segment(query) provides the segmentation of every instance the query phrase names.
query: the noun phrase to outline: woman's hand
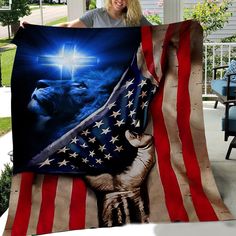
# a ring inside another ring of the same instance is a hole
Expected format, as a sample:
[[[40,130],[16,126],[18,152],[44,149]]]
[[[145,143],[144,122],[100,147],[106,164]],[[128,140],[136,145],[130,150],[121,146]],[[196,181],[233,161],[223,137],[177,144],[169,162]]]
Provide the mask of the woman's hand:
[[[31,24],[25,21],[24,21],[20,23],[20,27],[24,28],[28,25],[29,25]]]

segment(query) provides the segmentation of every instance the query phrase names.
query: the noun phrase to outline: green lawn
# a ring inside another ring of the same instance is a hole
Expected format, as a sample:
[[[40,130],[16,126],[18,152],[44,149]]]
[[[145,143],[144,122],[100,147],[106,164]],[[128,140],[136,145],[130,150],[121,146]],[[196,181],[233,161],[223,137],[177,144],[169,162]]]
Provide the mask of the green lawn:
[[[2,53],[1,58],[2,77],[2,82],[3,86],[10,86],[10,81],[12,70],[14,59],[16,51],[16,49],[12,49],[7,51],[6,51]]]
[[[3,117],[5,118],[0,118],[0,136],[4,135],[5,134],[11,130],[11,117]]]
[[[10,43],[11,41],[11,39],[7,39],[9,38],[5,39],[0,39],[0,47],[3,46],[4,46]]]
[[[63,23],[67,21],[67,17],[62,17],[64,18],[61,18],[57,20],[50,22],[45,25],[49,26],[52,26],[58,24]]]

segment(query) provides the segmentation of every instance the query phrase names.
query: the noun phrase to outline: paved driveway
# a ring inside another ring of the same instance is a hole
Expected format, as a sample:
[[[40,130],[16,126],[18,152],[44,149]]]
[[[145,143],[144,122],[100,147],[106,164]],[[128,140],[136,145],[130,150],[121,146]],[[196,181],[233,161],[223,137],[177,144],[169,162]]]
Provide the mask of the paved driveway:
[[[63,6],[44,6],[43,9],[43,20],[44,24],[58,19],[62,17],[67,16],[67,6],[65,5],[61,5]],[[31,15],[20,18],[20,21],[26,21],[33,24],[40,24],[41,26],[41,14],[40,10],[37,9],[32,11]],[[5,27],[0,26],[0,38],[4,38],[8,37],[8,33],[7,26]]]

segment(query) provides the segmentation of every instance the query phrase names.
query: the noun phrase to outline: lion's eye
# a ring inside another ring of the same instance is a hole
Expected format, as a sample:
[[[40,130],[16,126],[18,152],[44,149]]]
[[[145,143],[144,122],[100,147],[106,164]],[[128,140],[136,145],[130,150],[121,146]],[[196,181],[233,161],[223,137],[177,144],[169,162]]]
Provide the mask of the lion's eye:
[[[84,89],[87,88],[86,84],[83,82],[76,84],[75,86],[80,89]]]
[[[37,86],[38,90],[40,88],[45,88],[49,87],[48,81],[44,80],[40,80],[37,82]]]

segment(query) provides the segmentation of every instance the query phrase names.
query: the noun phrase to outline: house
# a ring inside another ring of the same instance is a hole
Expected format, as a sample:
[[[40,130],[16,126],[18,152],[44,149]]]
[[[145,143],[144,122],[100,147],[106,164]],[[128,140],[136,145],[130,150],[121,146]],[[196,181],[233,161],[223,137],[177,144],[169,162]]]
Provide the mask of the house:
[[[232,0],[232,4],[229,8],[229,12],[233,13],[232,14],[232,16],[230,18],[228,23],[226,23],[224,28],[215,32],[208,36],[208,40],[209,39],[214,42],[218,42],[222,39],[226,37],[229,37],[236,34],[236,0]],[[140,0],[141,5],[144,12],[145,14],[145,11],[151,11],[155,12],[160,15],[161,19],[163,19],[163,6],[160,4],[159,3],[163,1],[153,0]],[[203,1],[195,0],[183,0],[183,8],[190,8],[194,6],[197,3]]]

